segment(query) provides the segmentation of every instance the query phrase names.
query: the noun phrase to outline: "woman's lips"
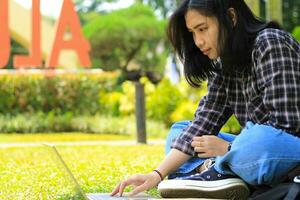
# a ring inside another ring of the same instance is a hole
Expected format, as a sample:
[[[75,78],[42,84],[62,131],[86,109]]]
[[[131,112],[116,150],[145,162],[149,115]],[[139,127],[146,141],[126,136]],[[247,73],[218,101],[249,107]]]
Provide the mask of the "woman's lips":
[[[208,55],[211,49],[203,49],[205,50],[201,50],[204,55]]]

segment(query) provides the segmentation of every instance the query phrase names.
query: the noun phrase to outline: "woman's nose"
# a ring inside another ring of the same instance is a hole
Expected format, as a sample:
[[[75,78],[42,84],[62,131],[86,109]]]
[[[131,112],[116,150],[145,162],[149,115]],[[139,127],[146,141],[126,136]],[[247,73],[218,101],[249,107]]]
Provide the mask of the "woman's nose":
[[[198,37],[196,41],[196,45],[198,48],[202,48],[203,47],[205,43],[203,39],[199,38]]]

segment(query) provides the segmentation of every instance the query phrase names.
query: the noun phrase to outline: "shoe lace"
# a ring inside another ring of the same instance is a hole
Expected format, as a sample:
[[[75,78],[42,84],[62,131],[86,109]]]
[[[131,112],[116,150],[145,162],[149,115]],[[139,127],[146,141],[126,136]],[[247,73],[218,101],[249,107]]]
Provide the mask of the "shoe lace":
[[[205,160],[203,164],[204,166],[204,170],[202,171],[206,171],[214,165],[215,161],[214,159],[209,159]]]
[[[191,177],[194,177],[199,175],[202,174],[207,171],[215,165],[215,160],[213,159],[208,159],[206,160],[205,160],[203,164],[204,166],[204,170],[195,174],[191,175]]]

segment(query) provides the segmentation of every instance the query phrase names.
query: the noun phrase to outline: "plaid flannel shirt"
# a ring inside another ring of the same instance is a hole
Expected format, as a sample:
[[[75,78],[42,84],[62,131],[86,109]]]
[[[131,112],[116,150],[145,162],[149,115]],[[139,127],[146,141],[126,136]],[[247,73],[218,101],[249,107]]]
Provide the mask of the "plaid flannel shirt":
[[[208,94],[202,98],[196,111],[194,120],[172,144],[172,147],[192,156],[197,156],[191,144],[193,136],[210,135],[216,135],[232,114],[234,114],[243,128],[248,120],[255,123],[266,124],[283,130],[300,137],[300,45],[291,35],[281,30],[271,29],[265,29],[259,33],[255,41],[252,53],[252,62],[251,71],[248,75],[236,73],[230,77],[224,75],[220,72],[215,72],[213,76],[208,80]],[[221,68],[221,63],[218,67]]]

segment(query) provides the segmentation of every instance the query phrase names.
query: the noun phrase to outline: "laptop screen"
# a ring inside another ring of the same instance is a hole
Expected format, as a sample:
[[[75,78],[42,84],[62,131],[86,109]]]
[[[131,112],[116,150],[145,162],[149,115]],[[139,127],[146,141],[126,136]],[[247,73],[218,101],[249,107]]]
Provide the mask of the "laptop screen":
[[[69,193],[68,197],[64,197],[64,198],[80,200],[83,199],[83,200],[88,199],[86,195],[84,193],[73,174],[62,157],[55,146],[50,144],[43,144],[46,146],[53,156],[53,159],[57,167],[62,174],[63,178],[69,183],[66,185],[62,185],[62,187],[67,187],[65,188],[71,187],[71,191],[72,190],[71,192],[69,188]]]
[[[64,177],[72,183],[74,190],[77,192],[70,197],[67,198],[70,199],[76,199],[99,200],[125,200],[129,199],[142,200],[150,200],[155,199],[150,196],[144,193],[141,193],[133,197],[128,197],[125,193],[123,197],[113,197],[109,195],[111,194],[105,193],[104,193],[85,194],[77,181],[73,174],[60,154],[57,149],[54,145],[45,144],[51,151],[55,156],[55,162],[63,174]]]

